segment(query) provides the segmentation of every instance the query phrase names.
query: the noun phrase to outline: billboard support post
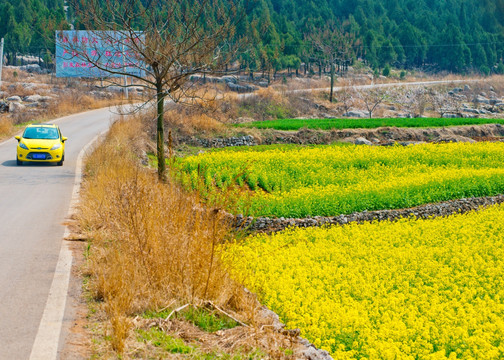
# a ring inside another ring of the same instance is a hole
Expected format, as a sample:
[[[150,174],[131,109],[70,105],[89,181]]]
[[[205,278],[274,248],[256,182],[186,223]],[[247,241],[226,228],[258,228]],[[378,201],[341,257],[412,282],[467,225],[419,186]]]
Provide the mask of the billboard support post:
[[[124,78],[124,82],[125,96],[127,100],[129,97],[127,80],[127,76],[125,73]],[[123,67],[123,71],[126,72],[125,59],[124,42],[122,45],[122,53]]]
[[[0,42],[0,87],[2,83],[2,79],[3,61],[3,56],[4,42],[4,38],[2,38]]]

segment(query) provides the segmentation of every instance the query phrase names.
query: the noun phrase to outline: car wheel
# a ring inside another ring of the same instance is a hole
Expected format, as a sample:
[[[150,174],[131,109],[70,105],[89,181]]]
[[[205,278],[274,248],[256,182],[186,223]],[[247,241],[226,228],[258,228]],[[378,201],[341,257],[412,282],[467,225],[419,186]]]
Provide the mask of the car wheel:
[[[23,164],[23,162],[18,159],[16,159],[16,162],[17,166],[22,166]]]
[[[57,162],[57,166],[62,166],[64,162],[65,158],[65,156],[63,153],[61,160],[62,161]]]

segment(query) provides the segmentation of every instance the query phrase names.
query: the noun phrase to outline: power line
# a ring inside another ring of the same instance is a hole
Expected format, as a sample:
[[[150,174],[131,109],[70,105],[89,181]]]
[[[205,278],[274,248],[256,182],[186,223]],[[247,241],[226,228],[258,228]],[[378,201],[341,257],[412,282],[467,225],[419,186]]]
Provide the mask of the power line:
[[[355,45],[349,46],[356,49],[376,48],[374,49],[387,48],[418,48],[441,47],[455,47],[466,46],[489,45],[504,45],[504,42],[500,41],[498,42],[484,42],[462,43],[457,43],[447,44],[449,43],[441,44],[431,44],[409,45],[382,45],[378,46],[362,45]],[[309,48],[313,48],[315,47],[313,43],[308,44],[284,44],[283,47],[286,48],[300,48],[304,47]]]

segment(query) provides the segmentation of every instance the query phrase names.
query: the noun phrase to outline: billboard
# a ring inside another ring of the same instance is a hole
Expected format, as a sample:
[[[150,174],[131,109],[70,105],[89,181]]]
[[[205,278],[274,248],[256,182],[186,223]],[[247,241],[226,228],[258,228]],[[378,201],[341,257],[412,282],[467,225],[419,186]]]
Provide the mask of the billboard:
[[[127,74],[142,76],[144,65],[140,60],[139,53],[135,50],[144,42],[144,37],[141,32],[136,33],[133,37],[126,33],[118,31],[101,31],[72,30],[68,31],[56,31],[56,77],[77,77],[98,78],[120,76]]]

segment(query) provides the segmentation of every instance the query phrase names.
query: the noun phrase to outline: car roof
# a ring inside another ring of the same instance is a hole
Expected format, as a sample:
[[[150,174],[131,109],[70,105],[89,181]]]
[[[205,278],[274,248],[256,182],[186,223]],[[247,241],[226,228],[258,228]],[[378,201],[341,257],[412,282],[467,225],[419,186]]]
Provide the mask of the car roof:
[[[55,124],[31,124],[26,127],[47,127],[55,128],[59,127]]]

